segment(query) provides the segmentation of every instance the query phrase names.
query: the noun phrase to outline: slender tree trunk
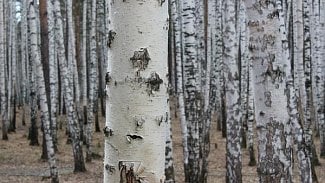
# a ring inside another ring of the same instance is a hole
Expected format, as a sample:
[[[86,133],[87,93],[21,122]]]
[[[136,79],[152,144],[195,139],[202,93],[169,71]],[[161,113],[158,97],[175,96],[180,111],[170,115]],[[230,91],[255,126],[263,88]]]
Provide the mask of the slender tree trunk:
[[[304,116],[304,130],[305,136],[306,146],[311,163],[312,172],[313,180],[317,182],[317,178],[314,166],[319,164],[318,157],[317,158],[315,147],[313,142],[312,119],[313,100],[312,82],[312,65],[311,58],[312,60],[311,51],[311,41],[310,28],[311,22],[310,24],[311,4],[311,0],[303,0],[303,18],[304,34],[303,38],[304,38],[303,48],[304,74],[304,81],[306,97],[305,99]]]
[[[55,43],[55,21],[53,5],[53,1],[49,1],[45,4],[47,4],[47,8],[48,40],[48,48],[49,70],[49,75],[50,95],[50,101],[51,106],[50,108],[51,116],[50,114],[51,120],[51,127],[54,144],[57,144],[57,118],[58,112],[57,108],[58,104],[58,99],[59,99],[57,95],[58,91],[58,66],[56,54]],[[57,151],[58,150],[56,145],[55,147]]]
[[[63,25],[61,19],[60,4],[59,0],[55,0],[54,7],[55,12],[56,16],[56,32],[57,36],[56,43],[56,49],[58,54],[59,66],[61,75],[63,79],[63,86],[65,95],[65,99],[67,110],[68,119],[70,134],[71,134],[73,154],[74,156],[74,172],[82,172],[86,171],[85,166],[82,147],[80,139],[80,130],[78,120],[75,103],[74,102],[73,87],[72,85],[73,81],[72,72],[69,72],[67,64],[65,57],[65,51],[63,35]]]
[[[183,158],[184,167],[185,175],[189,175],[188,164],[188,158],[189,154],[188,149],[188,143],[187,141],[188,137],[187,125],[185,113],[183,86],[183,84],[182,53],[183,52],[182,47],[182,26],[181,28],[182,22],[181,15],[182,5],[181,1],[179,1],[173,0],[171,4],[172,12],[171,18],[173,23],[175,38],[175,56],[176,68],[176,72],[177,84],[176,82],[177,90],[177,96],[178,107],[180,115],[179,114],[180,119],[182,136]]]
[[[48,157],[48,161],[50,166],[51,182],[54,183],[58,183],[59,181],[58,176],[58,172],[56,164],[56,159],[54,149],[53,142],[51,134],[50,123],[49,113],[46,94],[44,77],[43,72],[40,55],[39,56],[40,51],[38,48],[36,29],[37,25],[36,20],[36,15],[33,2],[30,2],[29,8],[29,15],[30,23],[29,21],[30,28],[30,32],[31,48],[32,58],[36,67],[36,79],[38,84],[38,88],[40,95],[40,102],[42,115],[42,119],[44,127],[44,133],[46,141]]]
[[[215,106],[217,114],[217,130],[221,131],[222,127],[222,111],[223,95],[223,91],[224,85],[222,72],[221,72],[223,64],[223,33],[222,28],[223,30],[222,11],[221,13],[222,7],[222,1],[217,1],[216,4],[216,21],[215,46],[215,55],[216,59],[214,65],[215,79],[212,79],[212,81],[215,80],[215,85],[219,86],[215,91],[216,98],[216,102]]]
[[[199,131],[202,114],[201,110],[203,97],[201,91],[201,72],[197,55],[196,42],[196,35],[195,22],[197,14],[195,11],[195,0],[191,0],[189,1],[183,1],[182,8],[182,22],[183,56],[183,71],[185,104],[185,113],[188,131],[188,140],[187,138],[189,156],[188,157],[188,168],[185,168],[187,174],[185,174],[185,182],[199,182],[201,169],[200,168],[201,157],[200,156],[200,135]]]
[[[87,112],[87,81],[87,3],[88,5],[87,0],[83,0],[82,21],[82,43],[81,54],[80,73],[81,95],[81,99],[82,111],[80,111],[82,116],[82,121],[80,121],[81,137],[82,140],[84,140],[84,124],[86,123],[87,119],[86,115],[85,115]]]
[[[6,112],[7,100],[6,93],[5,74],[5,64],[6,60],[5,53],[5,33],[4,26],[5,28],[4,13],[3,0],[0,0],[0,98],[1,102],[0,104],[1,108],[0,113],[1,111],[2,131],[2,139],[4,140],[8,140],[7,127],[7,117]]]
[[[252,76],[253,78],[252,71],[253,64],[250,60],[248,63],[248,103],[247,130],[247,137],[249,154],[249,158],[250,158],[248,166],[256,166],[256,162],[254,146],[254,124],[255,120],[254,111],[255,113],[254,104],[253,83]]]
[[[90,60],[89,67],[90,65],[89,79],[90,83],[89,88],[88,106],[87,111],[87,123],[86,138],[87,136],[86,145],[87,149],[86,154],[86,161],[91,161],[92,159],[92,140],[95,117],[95,113],[94,108],[98,108],[99,107],[95,107],[98,95],[97,94],[97,83],[98,76],[97,72],[98,66],[97,56],[96,37],[96,0],[92,0],[91,16],[91,20],[90,41],[90,50],[91,48],[90,55]]]
[[[175,183],[175,174],[174,167],[173,152],[172,133],[172,127],[170,114],[170,110],[169,109],[168,114],[166,128],[166,139],[165,158],[165,183]]]
[[[168,94],[167,89],[168,85],[167,72],[167,57],[168,15],[167,2],[163,1],[148,1],[142,2],[130,1],[126,3],[122,1],[110,1],[110,34],[115,37],[111,41],[111,46],[109,50],[109,66],[106,75],[106,90],[107,94],[106,101],[106,126],[104,130],[105,138],[104,182],[120,183],[135,182],[164,182],[164,174],[166,131],[166,121],[168,121]]]
[[[318,85],[317,90],[318,88],[317,99],[315,100],[319,101],[318,109],[317,111],[319,123],[320,137],[321,144],[320,151],[320,156],[325,159],[325,73],[324,75],[325,69],[324,59],[320,59],[318,60],[317,73],[317,79],[316,84]],[[323,58],[324,58],[325,54],[325,26],[324,21],[325,23],[325,2],[321,0],[320,9],[321,13],[320,14],[320,20],[321,24],[320,25],[321,27],[320,38],[321,46],[320,44],[321,49],[320,54],[320,58]]]
[[[10,14],[9,23],[10,36],[8,57],[9,61],[8,63],[9,67],[9,77],[8,79],[9,83],[8,90],[9,94],[8,95],[9,99],[7,100],[9,101],[8,106],[9,120],[9,124],[8,131],[11,132],[15,132],[16,128],[16,107],[15,98],[18,96],[16,95],[17,89],[17,49],[16,47],[17,43],[16,34],[17,36],[16,30],[16,26],[17,22],[15,17],[16,15],[16,6],[14,2],[10,2],[12,3],[9,3]]]
[[[242,126],[240,118],[241,118],[240,106],[239,81],[239,74],[238,61],[239,57],[238,52],[238,40],[237,38],[238,34],[236,28],[237,25],[236,8],[237,7],[236,0],[228,0],[225,5],[225,26],[226,28],[224,34],[224,45],[225,49],[224,54],[224,62],[228,64],[225,67],[225,75],[227,75],[226,80],[226,95],[227,127],[227,146],[226,167],[227,171],[226,176],[226,182],[230,183],[235,182],[242,183],[242,165],[241,158],[242,160],[241,145],[241,130]]]

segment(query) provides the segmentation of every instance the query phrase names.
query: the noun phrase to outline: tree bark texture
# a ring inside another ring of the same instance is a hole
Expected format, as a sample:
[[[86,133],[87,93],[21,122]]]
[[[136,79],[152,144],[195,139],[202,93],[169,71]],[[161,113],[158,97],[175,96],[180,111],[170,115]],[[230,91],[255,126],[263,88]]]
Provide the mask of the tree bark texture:
[[[106,100],[106,125],[104,129],[105,139],[104,182],[120,183],[137,182],[164,182],[166,127],[166,122],[168,122],[168,103],[167,54],[168,18],[167,2],[163,1],[131,1],[127,2],[119,1],[110,1],[110,7],[109,12],[110,23],[109,38],[110,48],[108,52],[109,58],[109,66],[105,77],[106,83],[106,91],[107,95]]]

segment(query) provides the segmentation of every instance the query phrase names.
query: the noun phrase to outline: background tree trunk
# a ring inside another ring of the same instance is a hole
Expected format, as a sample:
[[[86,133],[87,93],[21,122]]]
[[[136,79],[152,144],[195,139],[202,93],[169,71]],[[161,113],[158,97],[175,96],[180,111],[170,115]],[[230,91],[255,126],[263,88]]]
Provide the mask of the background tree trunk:
[[[36,72],[37,70],[36,79],[38,84],[38,88],[40,95],[40,101],[43,125],[44,125],[43,128],[46,141],[48,160],[50,166],[51,182],[54,183],[58,183],[59,181],[58,176],[58,172],[56,164],[56,159],[54,149],[53,140],[51,135],[50,122],[49,112],[48,107],[46,94],[44,77],[43,72],[40,55],[39,54],[40,50],[38,49],[37,34],[36,35],[37,29],[36,31],[37,25],[35,15],[35,11],[33,2],[31,2],[29,8],[30,8],[29,13],[29,17],[30,21],[29,23],[30,27],[30,31],[31,51],[32,55],[31,56],[36,66]]]

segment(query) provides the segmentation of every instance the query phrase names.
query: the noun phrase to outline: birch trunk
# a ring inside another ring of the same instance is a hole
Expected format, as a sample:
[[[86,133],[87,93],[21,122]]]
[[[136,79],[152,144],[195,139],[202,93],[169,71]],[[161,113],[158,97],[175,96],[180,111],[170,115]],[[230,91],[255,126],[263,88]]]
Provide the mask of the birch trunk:
[[[88,100],[87,117],[87,123],[86,138],[87,136],[86,145],[87,148],[86,153],[86,161],[91,161],[92,159],[92,140],[94,124],[95,114],[94,108],[99,108],[95,106],[97,103],[97,96],[98,98],[97,92],[98,66],[97,56],[96,35],[96,0],[92,0],[91,16],[91,20],[90,41],[90,49],[89,78],[89,96]]]
[[[56,159],[54,149],[53,140],[51,135],[50,122],[48,107],[46,93],[45,88],[45,84],[42,65],[41,63],[40,52],[37,41],[37,32],[36,28],[37,26],[36,19],[36,15],[33,2],[31,1],[30,0],[29,11],[29,19],[30,31],[31,51],[32,55],[31,56],[36,66],[36,77],[38,88],[40,94],[41,116],[42,120],[44,123],[44,133],[46,141],[48,160],[50,166],[51,182],[54,183],[58,183],[59,181],[58,176],[58,172],[56,164]]]
[[[252,77],[253,77],[252,73],[252,69],[253,65],[250,59],[247,63],[248,65],[248,98],[247,125],[247,137],[249,154],[249,158],[250,158],[248,166],[255,166],[256,164],[255,152],[254,147],[254,126],[255,118],[254,114],[255,110],[254,105],[253,82]]]
[[[54,143],[55,144],[57,144],[57,109],[58,99],[57,95],[58,85],[58,71],[56,55],[55,44],[55,22],[54,15],[53,2],[49,1],[45,4],[47,4],[47,8],[48,40],[48,50],[49,70],[49,74],[50,96],[50,105],[51,103],[50,111],[52,135]]]
[[[312,119],[312,112],[313,104],[312,97],[313,99],[312,82],[312,65],[311,58],[312,60],[311,51],[311,39],[310,28],[311,22],[310,24],[311,4],[311,0],[304,0],[303,3],[303,23],[304,29],[303,40],[304,38],[303,46],[303,50],[304,72],[304,81],[306,97],[305,99],[304,116],[304,129],[306,146],[311,163],[312,173],[313,179],[317,179],[316,173],[314,168],[315,164],[318,164],[315,147],[313,142]]]
[[[276,16],[278,12],[275,1],[260,1],[258,2],[244,1],[247,9],[248,25],[250,34],[249,43],[250,58],[253,63],[253,74],[255,111],[257,132],[258,136],[258,142],[259,164],[257,169],[260,182],[291,182],[291,154],[287,152],[291,144],[286,140],[290,137],[288,133],[290,127],[288,114],[282,111],[286,111],[286,96],[283,92],[285,89],[284,77],[289,74],[284,69],[285,64],[281,63],[282,59],[281,45],[282,41],[277,30],[279,30],[279,23]]]
[[[223,100],[223,91],[224,85],[223,78],[221,70],[222,70],[223,58],[223,35],[222,10],[222,1],[217,1],[216,4],[216,20],[215,25],[216,23],[215,44],[215,54],[216,60],[214,61],[214,65],[213,72],[215,76],[211,79],[212,83],[216,83],[214,84],[220,88],[215,89],[214,93],[212,93],[212,98],[214,94],[215,93],[216,97],[215,101],[216,101],[215,107],[217,111],[217,126],[218,130],[221,130],[222,126],[222,109],[221,111]]]
[[[173,152],[172,133],[170,111],[169,109],[168,114],[168,120],[166,126],[166,139],[165,158],[165,183],[175,183],[175,174],[174,169]]]
[[[5,32],[4,28],[5,26],[4,15],[4,11],[3,2],[4,1],[0,0],[0,98],[1,102],[0,107],[1,105],[1,111],[2,131],[2,139],[4,140],[8,140],[7,127],[7,120],[6,111],[7,101],[6,94],[5,75],[5,61],[6,63],[5,54]]]
[[[80,111],[82,116],[82,120],[80,123],[81,135],[81,139],[84,140],[84,124],[86,123],[87,119],[86,115],[87,113],[87,93],[88,89],[87,80],[87,71],[88,73],[87,64],[87,7],[88,3],[87,0],[83,0],[82,20],[82,40],[81,57],[80,70],[80,74],[81,96],[81,100],[82,110]]]
[[[21,5],[21,33],[21,50],[22,70],[22,82],[21,80],[22,86],[22,92],[23,100],[24,104],[28,103],[27,95],[28,95],[29,80],[27,78],[28,74],[28,58],[27,39],[27,13],[28,3],[27,1],[23,1]],[[25,111],[25,106],[24,109]]]
[[[60,9],[60,0],[55,0],[54,5],[55,14],[56,18],[56,23],[55,28],[56,26],[56,49],[58,54],[59,66],[62,78],[63,87],[64,89],[65,99],[67,110],[68,119],[69,127],[70,132],[72,141],[72,147],[74,158],[74,172],[82,172],[86,171],[85,167],[82,147],[80,139],[80,130],[76,111],[76,107],[74,102],[73,89],[72,82],[73,84],[72,72],[68,70],[67,63],[65,57],[65,51],[63,35],[63,27],[61,14]]]
[[[177,84],[176,82],[177,90],[177,97],[180,120],[181,125],[182,139],[183,155],[183,159],[185,175],[189,174],[188,173],[188,143],[187,141],[188,137],[187,125],[185,113],[184,99],[183,84],[183,71],[182,66],[183,68],[182,59],[182,26],[181,28],[182,22],[181,14],[182,6],[182,2],[174,0],[172,2],[172,14],[171,19],[172,19],[175,37],[175,56],[176,68],[176,72]]]
[[[306,149],[304,145],[302,140],[304,136],[302,132],[303,131],[302,127],[299,123],[299,116],[297,108],[297,101],[294,86],[294,82],[292,73],[291,64],[287,34],[287,32],[285,24],[284,13],[281,6],[281,1],[277,0],[277,9],[279,13],[279,21],[280,25],[279,32],[281,36],[282,46],[281,44],[284,67],[284,72],[288,74],[285,75],[286,88],[286,92],[288,104],[288,112],[289,110],[291,128],[287,130],[288,135],[292,130],[293,132],[294,142],[296,142],[296,153],[298,158],[299,172],[301,178],[301,182],[312,182],[311,166]],[[288,143],[292,143],[290,139],[286,139]],[[292,164],[290,168],[292,172]],[[291,183],[292,181],[290,178],[289,180]],[[289,150],[291,149],[286,148]]]
[[[201,91],[201,70],[198,59],[197,54],[197,45],[195,24],[196,16],[198,16],[195,10],[195,5],[196,5],[194,0],[188,1],[182,1],[182,26],[183,52],[182,51],[183,64],[184,95],[185,113],[188,131],[188,140],[187,138],[189,156],[188,157],[188,168],[185,168],[185,182],[200,182],[200,171],[201,173],[200,164],[201,160],[200,155],[200,135],[199,131],[202,114],[201,110],[203,97]]]
[[[226,182],[235,182],[242,183],[242,175],[241,170],[242,166],[241,139],[241,131],[242,125],[240,120],[241,116],[240,108],[239,79],[238,58],[239,60],[238,49],[238,40],[237,38],[238,34],[236,29],[237,25],[237,21],[236,10],[237,5],[235,0],[230,0],[225,3],[225,20],[224,45],[224,62],[228,64],[225,66],[224,70],[226,77],[226,95],[227,127],[227,143],[226,148],[227,152],[226,161],[226,167],[227,171],[226,176]]]
[[[325,159],[325,73],[324,75],[325,69],[324,59],[320,59],[318,60],[317,71],[317,83],[315,83],[319,86],[317,88],[318,90],[317,101],[319,101],[318,105],[318,109],[317,111],[319,123],[320,137],[321,144],[320,151],[320,156]],[[324,58],[325,54],[325,43],[324,45],[325,39],[325,9],[325,2],[322,1],[320,5],[320,9],[321,13],[320,14],[320,24],[321,28],[320,33],[320,39],[321,43],[320,47],[320,58],[323,58]]]
[[[74,92],[75,98],[77,105],[77,107],[79,107],[80,95],[80,90],[78,74],[76,56],[75,30],[74,28],[73,11],[74,11],[72,7],[72,0],[68,0],[66,1],[67,11],[67,33],[68,41],[67,45],[68,49],[68,54],[67,61],[69,68],[70,71],[72,71],[73,79]]]
[[[9,123],[8,130],[10,132],[14,132],[15,130],[15,117],[14,108],[15,92],[16,72],[16,35],[15,30],[16,32],[16,25],[15,27],[16,21],[14,17],[15,15],[14,3],[10,1],[9,3],[8,1],[8,26],[9,32],[7,33],[9,37],[8,38],[8,48],[7,55],[8,62],[7,60],[8,76],[8,105],[8,109],[7,110]]]
[[[167,54],[168,18],[167,2],[163,1],[149,1],[143,2],[131,1],[127,2],[117,1],[110,1],[110,33],[113,39],[108,53],[109,57],[109,64],[105,79],[107,96],[106,101],[107,106],[106,111],[106,126],[104,130],[105,138],[104,182],[120,183],[135,182],[154,182],[152,183],[164,182],[164,176],[166,120],[168,121],[168,93],[167,88],[168,80],[166,76],[167,72]]]

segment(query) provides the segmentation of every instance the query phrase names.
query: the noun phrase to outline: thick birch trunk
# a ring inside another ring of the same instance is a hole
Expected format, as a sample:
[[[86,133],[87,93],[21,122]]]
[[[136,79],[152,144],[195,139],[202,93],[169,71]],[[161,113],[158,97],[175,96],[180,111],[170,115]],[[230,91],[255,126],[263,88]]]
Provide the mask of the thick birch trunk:
[[[107,107],[106,112],[106,126],[104,130],[105,138],[104,183],[110,182],[114,183],[119,182],[124,183],[136,181],[158,183],[164,181],[165,143],[166,125],[165,120],[168,120],[168,95],[167,88],[168,80],[166,76],[167,72],[167,55],[168,17],[167,2],[163,1],[149,1],[143,2],[131,1],[127,2],[117,1],[111,1],[110,18],[110,33],[113,37],[109,51],[109,65],[106,76]]]
[[[29,16],[30,22],[29,20],[30,30],[31,51],[32,55],[31,56],[36,66],[36,78],[38,86],[39,94],[40,94],[41,116],[43,123],[45,139],[46,139],[47,152],[48,156],[48,161],[50,166],[51,182],[55,183],[59,182],[58,176],[58,172],[56,164],[56,159],[54,149],[53,140],[51,135],[50,122],[48,107],[46,94],[44,77],[43,72],[42,63],[41,65],[40,51],[38,45],[37,38],[36,29],[37,25],[36,20],[36,15],[33,2],[30,2],[29,8]]]
[[[249,43],[250,58],[253,63],[253,74],[255,111],[258,140],[259,165],[257,170],[259,175],[260,182],[286,182],[291,180],[291,174],[290,170],[291,164],[291,154],[287,151],[291,144],[287,140],[289,137],[287,132],[290,127],[288,123],[289,119],[288,114],[283,112],[287,110],[286,105],[286,97],[284,93],[285,87],[284,76],[291,74],[285,72],[283,63],[281,63],[282,59],[281,49],[281,40],[277,30],[279,30],[279,24],[277,20],[277,12],[275,2],[264,1],[256,2],[247,1],[245,3],[247,9],[248,25],[250,34]]]

